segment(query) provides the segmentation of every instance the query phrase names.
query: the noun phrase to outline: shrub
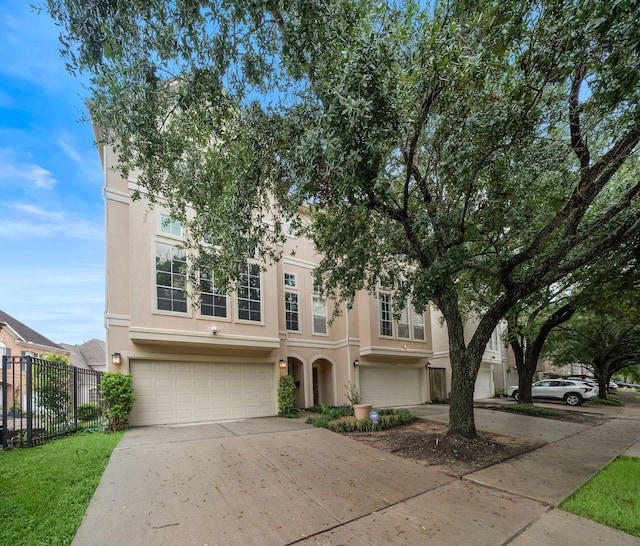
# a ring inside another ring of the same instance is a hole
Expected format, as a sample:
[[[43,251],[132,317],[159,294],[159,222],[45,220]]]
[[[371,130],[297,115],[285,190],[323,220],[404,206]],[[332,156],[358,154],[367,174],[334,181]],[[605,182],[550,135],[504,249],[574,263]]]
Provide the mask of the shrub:
[[[86,421],[97,420],[99,413],[97,404],[89,403],[79,405],[77,409],[78,417],[79,421]]]
[[[618,397],[613,395],[608,395],[607,399],[595,398],[588,402],[589,405],[612,406],[620,407],[625,405]]]
[[[105,406],[105,414],[108,420],[108,429],[114,432],[124,429],[128,424],[128,416],[130,413],[135,399],[133,395],[132,378],[131,374],[124,374],[116,372],[105,372],[102,378],[101,387],[101,392]]]
[[[377,430],[383,430],[410,423],[414,421],[414,416],[406,409],[397,410],[388,408],[377,411],[380,417],[377,426],[369,419],[358,420],[352,419],[334,420],[338,417],[345,416],[344,409],[339,411],[342,413],[333,418],[331,410],[316,417],[309,417],[305,422],[317,427],[326,428],[338,433],[361,432],[371,432]]]
[[[291,414],[295,408],[295,381],[291,375],[285,375],[280,377],[279,381],[278,396],[278,400],[279,412],[282,414]]]
[[[33,389],[38,406],[52,419],[52,423],[56,426],[66,423],[70,412],[73,386],[71,376],[70,362],[64,355],[54,352],[41,357],[52,364],[47,365],[33,364]]]
[[[511,404],[502,406],[503,410],[525,415],[541,417],[550,417],[557,416],[560,414],[553,410],[532,405],[533,404],[516,403],[518,404]]]
[[[362,398],[355,384],[348,382],[348,384],[344,386],[347,390],[346,396],[351,406],[360,404],[362,402]]]
[[[321,415],[317,417],[308,417],[305,422],[316,427],[323,428],[329,428],[329,424],[331,421],[330,417],[326,415]]]

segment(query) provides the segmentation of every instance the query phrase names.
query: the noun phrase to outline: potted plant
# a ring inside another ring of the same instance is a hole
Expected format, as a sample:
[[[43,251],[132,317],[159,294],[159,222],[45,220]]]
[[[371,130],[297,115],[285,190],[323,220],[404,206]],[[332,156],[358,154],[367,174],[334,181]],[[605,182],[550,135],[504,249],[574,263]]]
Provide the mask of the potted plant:
[[[347,390],[346,396],[353,409],[356,420],[360,420],[369,419],[369,414],[372,410],[372,404],[362,404],[362,398],[357,388],[353,383],[349,382],[346,386]]]

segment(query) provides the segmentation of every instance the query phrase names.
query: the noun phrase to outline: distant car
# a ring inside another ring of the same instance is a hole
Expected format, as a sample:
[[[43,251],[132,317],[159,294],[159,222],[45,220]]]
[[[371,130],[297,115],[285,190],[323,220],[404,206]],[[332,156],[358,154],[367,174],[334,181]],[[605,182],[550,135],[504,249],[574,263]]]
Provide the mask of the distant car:
[[[596,390],[590,385],[581,381],[576,380],[554,379],[545,379],[532,384],[531,390],[533,398],[556,400],[562,400],[568,405],[573,406],[577,406],[588,400],[595,398],[597,394]],[[508,395],[513,397],[517,402],[519,398],[518,386],[513,386],[508,389]]]
[[[595,387],[599,387],[598,382],[595,378],[591,377],[571,376],[567,378],[570,380],[581,381],[586,383]],[[608,385],[608,390],[615,390],[618,388],[618,384],[614,383],[615,382],[610,381]]]

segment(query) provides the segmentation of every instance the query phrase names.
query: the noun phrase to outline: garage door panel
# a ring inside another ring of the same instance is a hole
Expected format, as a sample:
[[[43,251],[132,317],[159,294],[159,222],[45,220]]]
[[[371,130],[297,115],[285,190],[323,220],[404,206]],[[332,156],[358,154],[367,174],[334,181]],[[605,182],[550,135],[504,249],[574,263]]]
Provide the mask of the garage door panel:
[[[380,407],[411,405],[423,403],[420,379],[420,369],[414,368],[386,367],[360,367],[360,391],[364,403],[371,403],[375,406]]]
[[[134,361],[130,364],[136,399],[130,420],[134,425],[179,423],[209,420],[276,415],[275,382],[272,364],[256,365],[208,363],[179,363]]]

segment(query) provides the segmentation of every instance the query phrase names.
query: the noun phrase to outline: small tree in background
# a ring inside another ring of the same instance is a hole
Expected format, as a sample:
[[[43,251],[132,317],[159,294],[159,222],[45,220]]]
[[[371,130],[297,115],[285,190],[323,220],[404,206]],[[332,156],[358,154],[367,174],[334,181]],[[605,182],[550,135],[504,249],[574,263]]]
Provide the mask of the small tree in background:
[[[278,392],[278,400],[279,412],[282,414],[287,414],[292,413],[295,408],[295,381],[291,375],[280,376]]]
[[[135,399],[132,386],[132,376],[129,374],[123,374],[116,372],[106,372],[103,376],[101,386],[101,392],[105,408],[105,414],[108,420],[108,429],[114,432],[124,429],[128,424],[128,417],[132,409]]]
[[[44,366],[33,363],[33,389],[36,405],[53,418],[53,424],[58,425],[67,421],[71,409],[72,393],[72,384],[70,362],[65,356],[59,353],[53,352],[41,358],[53,364]]]

